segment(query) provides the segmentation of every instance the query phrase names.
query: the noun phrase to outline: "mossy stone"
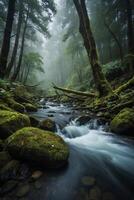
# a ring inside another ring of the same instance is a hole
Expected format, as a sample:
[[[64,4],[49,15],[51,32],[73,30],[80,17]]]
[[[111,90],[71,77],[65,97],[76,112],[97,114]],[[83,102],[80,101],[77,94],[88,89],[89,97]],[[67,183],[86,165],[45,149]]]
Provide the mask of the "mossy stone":
[[[134,133],[134,110],[130,108],[125,108],[119,112],[111,122],[110,125],[111,131],[118,134],[127,135],[133,135]]]
[[[0,103],[0,110],[1,110],[14,111],[6,105],[7,104]]]
[[[28,116],[15,112],[12,112],[4,110],[0,110],[0,137],[1,139],[5,139],[13,133],[19,129],[27,126],[30,126],[30,121]]]
[[[49,118],[45,119],[44,120],[40,122],[39,127],[44,130],[52,131],[56,131],[56,125],[54,121]]]
[[[28,161],[33,164],[42,166],[43,167],[53,168],[57,168],[63,165],[67,162],[69,154],[69,150],[68,147],[61,137],[49,131],[45,131],[40,129],[31,127],[27,127],[17,131],[17,132],[10,136],[7,140],[7,148],[12,157],[16,158],[17,159]]]
[[[29,103],[25,103],[24,105],[27,112],[36,112],[37,111],[37,107],[34,105]]]
[[[8,99],[7,102],[8,106],[14,110],[22,113],[25,111],[25,107],[21,104],[17,102],[13,99]]]

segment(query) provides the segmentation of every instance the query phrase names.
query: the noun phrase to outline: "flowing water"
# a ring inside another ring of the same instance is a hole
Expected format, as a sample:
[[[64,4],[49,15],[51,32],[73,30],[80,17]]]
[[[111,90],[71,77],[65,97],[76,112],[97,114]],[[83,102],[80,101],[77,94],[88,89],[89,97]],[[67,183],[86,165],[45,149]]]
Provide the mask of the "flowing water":
[[[55,171],[57,172],[48,171],[42,179],[42,186],[40,190],[32,193],[31,195],[31,199],[50,200],[76,200],[74,199],[83,200],[134,200],[134,143],[129,139],[121,137],[109,132],[105,132],[105,127],[98,125],[97,120],[90,120],[87,124],[82,126],[78,125],[75,119],[81,113],[74,112],[72,108],[68,106],[58,105],[47,103],[47,109],[41,109],[36,113],[32,115],[36,116],[40,121],[41,119],[49,116],[56,121],[57,125],[57,133],[68,143],[70,150],[70,154],[68,166],[64,169]]]

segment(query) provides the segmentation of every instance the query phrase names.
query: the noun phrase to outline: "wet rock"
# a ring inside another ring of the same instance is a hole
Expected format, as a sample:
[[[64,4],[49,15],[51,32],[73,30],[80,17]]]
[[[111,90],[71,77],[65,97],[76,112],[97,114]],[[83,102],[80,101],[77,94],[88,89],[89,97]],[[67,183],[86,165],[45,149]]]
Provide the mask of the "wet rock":
[[[38,109],[37,108],[35,105],[29,103],[25,103],[24,105],[27,112],[37,112]]]
[[[31,180],[36,180],[40,178],[43,174],[43,172],[38,170],[33,172],[31,178],[33,179]]]
[[[115,118],[111,121],[110,126],[111,131],[118,134],[127,135],[134,135],[134,110],[129,108],[126,108],[122,110],[115,116]]]
[[[45,105],[43,105],[43,109],[48,109],[49,107]]]
[[[18,170],[17,177],[18,180],[24,180],[30,176],[31,174],[30,169],[28,165],[23,163],[24,164],[21,164]]]
[[[40,122],[39,127],[40,128],[44,130],[52,131],[56,131],[56,125],[54,121],[48,118],[46,119],[44,119],[44,120]]]
[[[84,116],[80,116],[76,121],[79,125],[84,125],[88,123],[91,119],[92,118],[88,115],[82,115]]]
[[[11,155],[13,157],[17,159],[29,161],[30,163],[39,165],[43,167],[44,166],[52,168],[57,168],[62,166],[67,162],[69,154],[69,150],[68,147],[61,137],[57,135],[52,132],[46,131],[36,128],[31,127],[27,127],[20,130],[19,130],[7,139],[7,148]]]
[[[0,169],[2,169],[11,159],[11,157],[7,151],[3,151],[1,152],[0,153]]]
[[[38,181],[35,181],[34,185],[36,189],[41,189],[42,185],[41,181],[37,180]]]
[[[36,127],[40,126],[39,125],[39,120],[38,120],[34,117],[33,116],[29,116],[30,120],[31,126]]]
[[[8,111],[0,110],[0,137],[1,139],[5,139],[9,136],[14,132],[17,130],[26,126],[30,126],[30,121],[28,117],[28,116],[15,112],[12,112]]]
[[[11,181],[7,181],[4,185],[3,183],[2,187],[0,187],[0,195],[2,195],[6,194],[10,192],[16,188],[18,184],[18,182],[14,180],[9,180]]]
[[[97,186],[96,186],[92,188],[89,193],[89,199],[92,200],[100,200],[101,198],[101,191],[99,187]]]
[[[96,181],[94,177],[86,176],[84,177],[83,177],[81,181],[83,185],[88,186],[93,186],[94,185]]]
[[[54,115],[53,114],[49,114],[48,117],[54,117]]]
[[[30,189],[30,185],[27,183],[23,184],[21,184],[18,188],[16,192],[16,196],[20,198],[25,196],[29,193]]]
[[[19,169],[20,165],[19,161],[15,160],[12,160],[9,162],[4,166],[3,167],[0,172],[0,180],[4,181],[7,180],[11,179],[16,177]]]

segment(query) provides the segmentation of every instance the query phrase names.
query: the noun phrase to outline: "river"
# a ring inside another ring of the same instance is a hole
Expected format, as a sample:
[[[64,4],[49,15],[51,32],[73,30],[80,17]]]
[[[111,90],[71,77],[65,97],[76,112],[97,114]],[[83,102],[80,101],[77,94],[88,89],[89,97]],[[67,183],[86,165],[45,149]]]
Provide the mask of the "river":
[[[99,125],[95,119],[90,120],[87,124],[81,126],[76,122],[76,118],[80,115],[79,111],[75,111],[72,107],[68,106],[55,104],[50,102],[48,102],[45,109],[39,109],[38,113],[33,113],[33,115],[40,120],[48,116],[52,119],[56,121],[57,127],[57,134],[61,136],[68,144],[70,149],[70,155],[68,165],[63,169],[58,170],[54,172],[52,171],[47,171],[45,175],[43,176],[41,181],[42,187],[37,191],[33,191],[30,195],[30,199],[35,200],[104,200],[134,200],[134,142],[130,139],[115,135],[114,133],[105,132],[105,126]]]

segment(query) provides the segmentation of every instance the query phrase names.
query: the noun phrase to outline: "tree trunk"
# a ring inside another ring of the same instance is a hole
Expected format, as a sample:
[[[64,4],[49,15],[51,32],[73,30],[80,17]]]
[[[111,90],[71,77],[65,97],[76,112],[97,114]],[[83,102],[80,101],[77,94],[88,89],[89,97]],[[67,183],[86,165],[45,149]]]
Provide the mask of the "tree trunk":
[[[28,19],[29,13],[29,9],[28,9],[26,18],[24,26],[23,34],[22,35],[22,39],[20,53],[18,64],[14,73],[12,77],[11,78],[12,81],[15,81],[19,73],[21,66],[23,54],[25,41],[25,37],[27,26]]]
[[[15,8],[15,4],[16,0],[9,0],[8,7],[7,16],[5,28],[4,33],[3,41],[1,50],[0,61],[0,78],[4,78],[5,73],[6,69],[8,56],[10,48],[10,41],[12,29],[13,22],[14,18]]]
[[[11,71],[14,64],[14,62],[16,58],[17,52],[19,41],[21,27],[22,23],[23,13],[23,0],[21,0],[19,3],[19,15],[17,29],[16,35],[15,42],[12,54],[11,59],[6,70],[6,77],[9,77]]]
[[[134,53],[134,46],[133,31],[133,19],[132,15],[133,17],[132,12],[132,8],[131,1],[130,0],[126,0],[126,7],[127,21],[127,29],[128,43],[128,53]]]
[[[108,94],[108,93],[112,92],[112,90],[104,75],[102,71],[101,64],[100,66],[98,55],[94,38],[92,33],[89,19],[85,3],[85,0],[73,0],[74,3],[77,11],[78,13],[79,18],[80,22],[80,27],[79,29],[84,41],[84,45],[86,49],[88,55],[92,70],[95,84],[97,89],[99,93],[99,96],[103,96]]]

